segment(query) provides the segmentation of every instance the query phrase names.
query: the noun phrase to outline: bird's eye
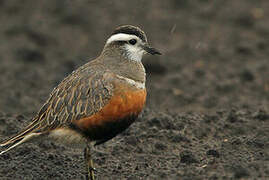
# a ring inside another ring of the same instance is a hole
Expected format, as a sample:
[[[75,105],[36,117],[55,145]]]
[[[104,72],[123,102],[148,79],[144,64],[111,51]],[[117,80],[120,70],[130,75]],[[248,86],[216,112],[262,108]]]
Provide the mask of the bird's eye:
[[[134,45],[138,42],[137,41],[136,39],[131,39],[130,41],[129,39],[129,44]]]

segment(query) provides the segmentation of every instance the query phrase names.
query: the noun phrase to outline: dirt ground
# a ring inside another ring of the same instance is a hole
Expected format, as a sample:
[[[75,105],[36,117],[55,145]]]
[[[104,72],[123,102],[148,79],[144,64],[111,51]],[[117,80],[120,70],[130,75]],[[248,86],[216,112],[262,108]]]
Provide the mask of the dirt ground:
[[[112,140],[95,148],[93,153],[97,169],[97,179],[172,179],[192,180],[199,179],[269,179],[269,4],[267,0],[222,0],[218,1],[200,0],[189,1],[175,0],[97,1],[83,0],[73,1],[69,0],[45,1],[25,0],[1,0],[0,5],[0,139],[4,140],[18,131],[30,122],[31,118],[40,108],[53,88],[71,71],[97,56],[101,51],[106,40],[114,28],[123,24],[131,24],[141,27],[146,33],[151,44],[162,51],[164,55],[157,57],[146,56],[143,61],[147,71],[147,83],[148,93],[147,106],[141,116],[129,129]],[[82,152],[50,141],[34,143],[22,146],[0,157],[0,179],[84,179],[84,166]]]

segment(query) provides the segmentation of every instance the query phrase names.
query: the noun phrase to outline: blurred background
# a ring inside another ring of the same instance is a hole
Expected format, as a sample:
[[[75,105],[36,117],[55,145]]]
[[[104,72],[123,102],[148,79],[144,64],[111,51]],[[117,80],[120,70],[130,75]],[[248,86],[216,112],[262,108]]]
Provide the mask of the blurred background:
[[[141,27],[146,33],[151,44],[163,52],[164,56],[145,57],[143,61],[147,69],[148,107],[159,110],[169,110],[177,112],[188,111],[213,112],[221,108],[228,108],[232,106],[246,106],[267,108],[269,103],[269,45],[268,41],[269,37],[269,4],[265,1],[239,1],[211,1],[205,0],[187,1],[183,0],[155,1],[138,0],[134,1],[115,1],[111,2],[82,0],[74,1],[67,0],[51,1],[11,1],[1,1],[0,8],[0,73],[0,109],[6,112],[31,114],[37,111],[46,99],[50,91],[68,74],[77,67],[98,56],[113,29],[120,25],[129,24]]]
[[[221,111],[232,111],[236,108],[261,112],[268,119],[269,99],[269,6],[268,0],[221,0],[217,1],[203,0],[166,0],[107,1],[75,0],[40,1],[30,0],[0,0],[0,115],[12,117],[19,117],[14,121],[25,125],[29,120],[39,109],[48,97],[52,89],[68,74],[81,65],[98,56],[111,32],[120,25],[128,24],[138,26],[146,32],[150,44],[163,52],[163,56],[146,56],[143,60],[147,73],[147,82],[148,94],[146,114],[151,114],[144,117],[160,117],[155,112],[163,112],[169,115],[182,113],[207,114],[217,114]],[[14,125],[12,131],[16,132],[21,128]],[[167,152],[173,150],[166,148]],[[155,177],[161,177],[160,173]],[[265,127],[269,126],[267,121]]]

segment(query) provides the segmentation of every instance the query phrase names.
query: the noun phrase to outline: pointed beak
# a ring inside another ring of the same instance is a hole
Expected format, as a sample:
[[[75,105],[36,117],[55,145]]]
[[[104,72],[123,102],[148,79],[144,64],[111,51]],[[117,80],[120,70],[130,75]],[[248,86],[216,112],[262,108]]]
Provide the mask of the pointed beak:
[[[152,55],[158,54],[156,55],[161,55],[161,52],[158,50],[152,47],[147,44],[143,44],[145,45],[142,45],[142,48],[148,53]]]

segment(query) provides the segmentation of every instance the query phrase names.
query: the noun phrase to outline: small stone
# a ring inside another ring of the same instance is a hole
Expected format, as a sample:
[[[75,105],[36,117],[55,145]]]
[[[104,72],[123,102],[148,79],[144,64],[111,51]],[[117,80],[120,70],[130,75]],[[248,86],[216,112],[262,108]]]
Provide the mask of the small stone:
[[[219,152],[213,149],[211,149],[207,151],[207,155],[212,155],[214,157],[219,158],[220,156]]]
[[[189,151],[184,151],[180,153],[180,158],[181,158],[180,162],[183,163],[189,164],[193,163],[197,163],[199,161],[197,160],[196,160],[193,154]]]

